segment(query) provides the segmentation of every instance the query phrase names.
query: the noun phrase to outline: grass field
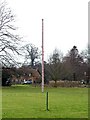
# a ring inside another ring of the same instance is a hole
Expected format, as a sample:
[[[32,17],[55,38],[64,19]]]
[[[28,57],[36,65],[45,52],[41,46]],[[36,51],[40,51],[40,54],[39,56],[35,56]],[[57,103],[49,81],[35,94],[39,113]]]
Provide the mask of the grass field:
[[[45,89],[44,93],[41,93],[41,88],[39,87],[35,87],[28,85],[22,85],[24,86],[19,86],[3,87],[2,90],[2,111],[2,117],[5,118],[88,118],[88,88],[45,88]],[[46,111],[46,91],[48,91],[49,95],[49,111]]]

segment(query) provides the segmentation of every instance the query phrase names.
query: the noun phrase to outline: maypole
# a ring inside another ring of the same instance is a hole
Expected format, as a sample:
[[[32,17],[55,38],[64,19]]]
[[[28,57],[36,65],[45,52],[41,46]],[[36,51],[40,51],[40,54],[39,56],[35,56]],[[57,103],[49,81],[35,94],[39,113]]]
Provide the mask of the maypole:
[[[44,19],[42,19],[42,92],[44,92]]]

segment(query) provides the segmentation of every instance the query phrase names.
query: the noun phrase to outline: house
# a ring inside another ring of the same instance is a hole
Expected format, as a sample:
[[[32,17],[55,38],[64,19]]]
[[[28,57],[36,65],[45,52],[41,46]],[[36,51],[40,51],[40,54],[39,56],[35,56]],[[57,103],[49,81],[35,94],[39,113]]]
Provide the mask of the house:
[[[22,67],[24,68],[20,68],[17,70],[17,74],[13,74],[12,77],[12,82],[13,84],[17,83],[21,83],[25,80],[32,80],[32,83],[36,82],[38,79],[39,81],[40,75],[37,69],[35,69],[27,67]]]

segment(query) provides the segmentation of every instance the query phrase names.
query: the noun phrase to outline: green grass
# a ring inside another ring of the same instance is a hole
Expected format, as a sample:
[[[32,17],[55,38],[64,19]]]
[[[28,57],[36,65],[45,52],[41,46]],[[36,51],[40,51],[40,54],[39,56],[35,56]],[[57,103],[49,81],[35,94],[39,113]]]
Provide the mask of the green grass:
[[[41,93],[41,88],[39,87],[33,87],[28,85],[26,86],[22,85],[24,86],[19,86],[3,87],[2,93],[3,91],[2,100],[2,117],[5,118],[88,118],[88,88],[45,88],[45,89],[44,93]],[[49,93],[49,111],[46,111],[46,91],[50,92]]]

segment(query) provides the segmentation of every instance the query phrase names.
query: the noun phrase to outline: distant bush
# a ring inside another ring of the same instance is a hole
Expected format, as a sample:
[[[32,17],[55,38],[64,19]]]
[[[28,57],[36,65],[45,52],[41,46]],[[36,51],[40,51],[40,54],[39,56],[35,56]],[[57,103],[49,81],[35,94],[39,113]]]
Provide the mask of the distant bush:
[[[10,70],[6,68],[3,68],[2,71],[2,86],[11,86],[11,78],[10,80],[11,77]]]
[[[85,86],[86,88],[86,85],[82,85],[80,81],[71,81],[63,80],[65,81],[60,80],[59,82],[58,80],[56,86],[59,87],[84,87]],[[50,87],[55,87],[55,82],[54,81],[50,81],[49,84]]]

